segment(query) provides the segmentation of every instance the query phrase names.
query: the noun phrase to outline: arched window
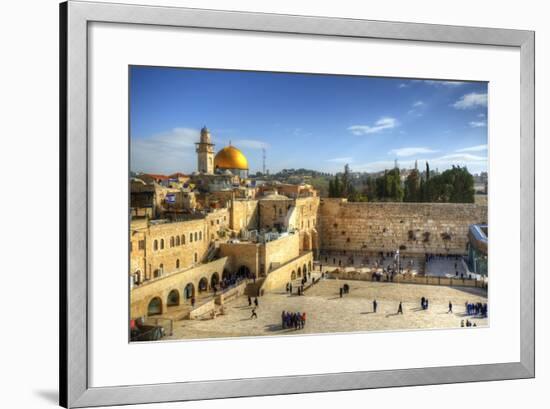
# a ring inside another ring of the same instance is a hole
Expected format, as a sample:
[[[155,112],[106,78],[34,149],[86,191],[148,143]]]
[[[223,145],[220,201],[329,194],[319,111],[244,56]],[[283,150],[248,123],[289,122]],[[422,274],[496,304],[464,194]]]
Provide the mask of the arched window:
[[[161,276],[164,272],[164,267],[162,263],[159,265],[160,274]]]
[[[190,233],[189,238],[189,242],[192,243],[193,241],[193,233]]]
[[[200,231],[199,234],[199,240],[202,240],[202,231]]]
[[[195,252],[194,255],[194,262],[197,263],[198,259],[198,253]]]
[[[156,252],[158,249],[158,240],[155,239],[153,243],[153,248]]]
[[[179,269],[180,267],[180,261],[178,258],[176,261],[176,269]]]
[[[176,236],[175,244],[176,246],[180,246],[180,237],[178,236]]]
[[[181,240],[183,246],[185,243],[185,236],[184,233],[181,237]]]
[[[173,235],[170,239],[170,247],[173,248],[175,244],[175,241]]]
[[[194,234],[194,240],[197,241],[198,235],[196,231]]]
[[[161,239],[160,242],[160,248],[161,250],[164,249],[164,239]]]

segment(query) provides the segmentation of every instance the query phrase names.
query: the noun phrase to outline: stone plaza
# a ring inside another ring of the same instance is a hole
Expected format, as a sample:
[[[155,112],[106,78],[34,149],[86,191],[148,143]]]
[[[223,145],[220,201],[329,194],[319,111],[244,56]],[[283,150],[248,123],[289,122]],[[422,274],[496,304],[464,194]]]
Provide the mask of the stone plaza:
[[[165,339],[194,339],[198,338],[293,335],[327,333],[425,329],[461,328],[461,321],[469,320],[478,327],[488,326],[488,318],[474,317],[465,315],[465,303],[487,303],[487,293],[485,289],[428,285],[325,279],[313,285],[303,296],[289,295],[283,287],[259,298],[259,305],[256,309],[257,318],[250,318],[253,306],[249,306],[247,296],[242,296],[224,305],[225,313],[214,318],[207,317],[203,319],[178,321],[174,323],[173,334]],[[306,324],[304,329],[283,329],[281,322],[281,311],[306,312]],[[350,286],[350,292],[340,298],[338,289],[346,283]],[[429,307],[424,311],[420,306],[421,296],[429,299]],[[403,314],[396,314],[400,300],[403,306]],[[377,313],[373,312],[373,299],[378,302]],[[453,305],[453,312],[448,314],[448,304],[450,300]]]

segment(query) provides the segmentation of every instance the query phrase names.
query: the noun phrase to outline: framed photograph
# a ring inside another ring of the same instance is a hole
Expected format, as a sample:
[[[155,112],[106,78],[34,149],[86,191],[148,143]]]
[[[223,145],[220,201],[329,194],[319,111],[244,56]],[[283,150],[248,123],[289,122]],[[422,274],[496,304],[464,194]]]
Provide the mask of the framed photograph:
[[[68,1],[60,5],[61,104],[60,404],[68,408],[527,378],[534,377],[534,32],[526,31]]]

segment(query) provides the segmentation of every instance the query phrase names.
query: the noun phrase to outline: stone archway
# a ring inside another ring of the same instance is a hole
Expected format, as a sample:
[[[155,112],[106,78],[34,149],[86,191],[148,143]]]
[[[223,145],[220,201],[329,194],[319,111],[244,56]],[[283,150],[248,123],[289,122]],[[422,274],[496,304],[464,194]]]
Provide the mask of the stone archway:
[[[147,312],[147,316],[158,315],[162,314],[162,301],[160,297],[153,297],[155,298],[151,299],[148,305]]]
[[[296,278],[296,272],[293,270],[291,274],[291,280],[295,280]]]
[[[247,278],[251,276],[250,269],[246,266],[243,265],[239,267],[236,274],[237,276],[237,278]]]
[[[206,277],[202,277],[199,281],[198,285],[198,289],[199,293],[206,292],[208,289],[208,280]]]
[[[231,276],[231,274],[229,270],[225,269],[224,268],[222,275],[222,279],[229,279]]]
[[[305,263],[303,266],[302,272],[303,270],[304,276],[307,276],[307,270],[308,272],[307,266]]]
[[[210,284],[212,288],[217,287],[220,281],[220,278],[218,273],[216,272],[214,272],[211,277],[210,282]]]
[[[194,287],[193,283],[188,283],[184,288],[183,294],[185,299],[190,299],[194,297],[195,295],[195,285]]]
[[[300,267],[298,267],[297,273],[297,277],[300,278],[302,277],[302,271]]]
[[[176,306],[180,304],[180,295],[178,290],[176,289],[174,289],[170,291],[167,297],[167,307],[174,306]]]

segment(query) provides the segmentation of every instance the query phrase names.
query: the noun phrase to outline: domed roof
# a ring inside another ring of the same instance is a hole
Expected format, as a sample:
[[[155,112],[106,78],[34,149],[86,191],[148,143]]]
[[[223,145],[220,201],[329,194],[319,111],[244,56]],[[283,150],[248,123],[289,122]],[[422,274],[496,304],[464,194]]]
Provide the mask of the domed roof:
[[[216,155],[214,159],[214,167],[217,169],[231,169],[248,170],[248,162],[246,158],[242,152],[238,149],[230,145],[220,150]]]

